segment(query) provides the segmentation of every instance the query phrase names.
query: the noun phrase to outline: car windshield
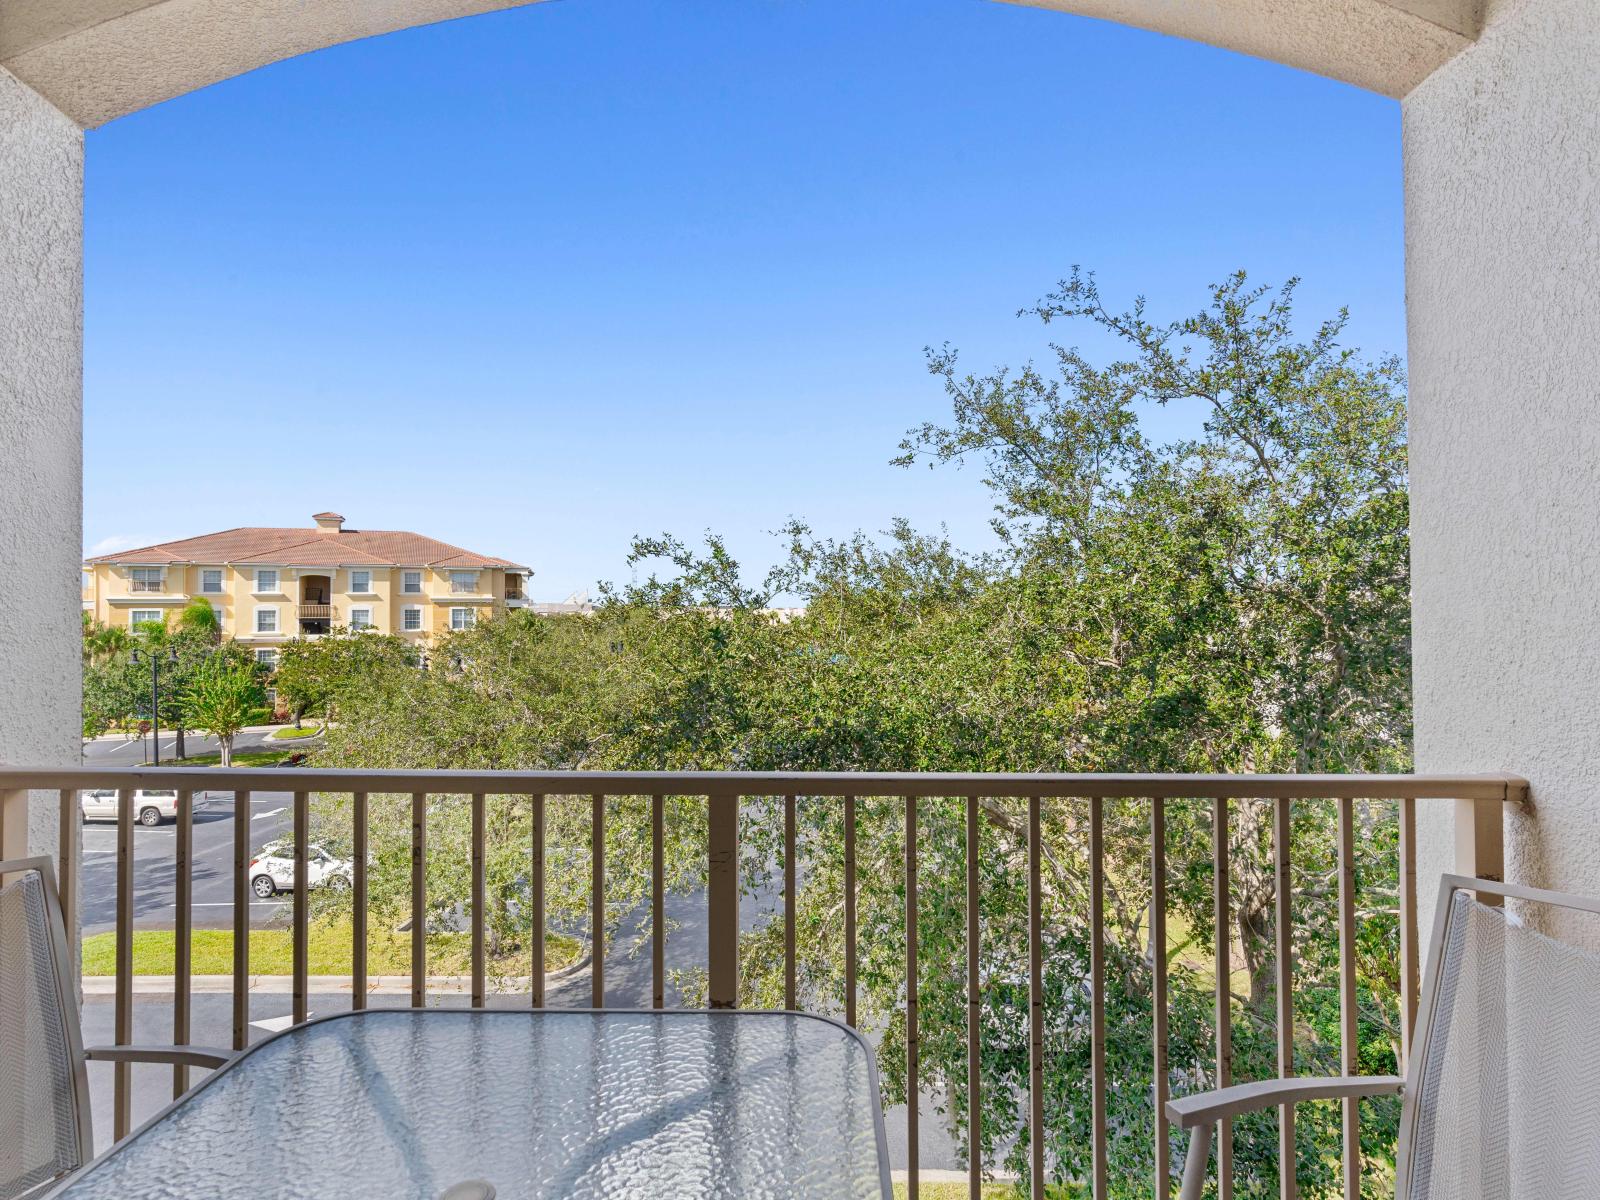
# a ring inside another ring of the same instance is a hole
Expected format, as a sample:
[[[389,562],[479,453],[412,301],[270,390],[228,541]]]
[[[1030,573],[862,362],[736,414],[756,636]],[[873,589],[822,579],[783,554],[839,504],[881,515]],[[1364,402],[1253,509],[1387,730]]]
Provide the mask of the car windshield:
[[[173,790],[145,790],[140,793],[143,797],[150,798],[158,798],[175,797],[177,791]]]

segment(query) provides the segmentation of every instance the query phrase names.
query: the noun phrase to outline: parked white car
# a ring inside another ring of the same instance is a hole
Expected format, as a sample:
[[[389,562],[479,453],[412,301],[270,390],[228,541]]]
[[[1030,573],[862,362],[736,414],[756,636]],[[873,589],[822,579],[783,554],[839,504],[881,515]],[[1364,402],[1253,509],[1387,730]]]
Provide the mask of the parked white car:
[[[177,790],[140,790],[133,793],[133,809],[135,820],[143,826],[154,827],[165,821],[177,820]],[[118,815],[117,793],[116,789],[95,789],[81,792],[82,815],[85,820],[116,819]],[[197,810],[202,806],[197,797],[193,806]]]
[[[293,846],[291,842],[279,841],[266,844],[251,861],[249,868],[251,889],[258,898],[270,899],[279,892],[292,890],[294,883]],[[340,889],[350,887],[353,877],[353,861],[335,857],[319,845],[311,844],[307,848],[309,886],[313,888],[325,886]]]

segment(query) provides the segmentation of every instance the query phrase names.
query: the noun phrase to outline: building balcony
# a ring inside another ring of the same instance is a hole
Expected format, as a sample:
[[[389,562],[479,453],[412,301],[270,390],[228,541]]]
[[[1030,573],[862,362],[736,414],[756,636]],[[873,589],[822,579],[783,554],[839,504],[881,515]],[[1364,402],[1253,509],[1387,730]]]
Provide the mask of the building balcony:
[[[1267,980],[1279,1077],[1313,1064],[1304,1028],[1333,1002],[1343,1015],[1327,1053],[1354,1072],[1359,1007],[1374,957],[1396,982],[1396,1055],[1404,1066],[1421,995],[1415,824],[1419,805],[1448,804],[1479,815],[1476,839],[1457,844],[1458,870],[1493,878],[1502,872],[1501,810],[1526,801],[1526,782],[1508,775],[1349,775],[1323,776],[403,771],[331,770],[0,768],[0,799],[43,788],[59,793],[68,929],[110,908],[118,946],[128,946],[151,898],[135,882],[144,847],[133,823],[137,788],[176,788],[180,797],[171,915],[179,950],[170,984],[174,1041],[188,1043],[195,1024],[190,946],[196,925],[193,803],[232,804],[232,817],[210,853],[250,866],[231,875],[231,899],[208,898],[205,919],[233,930],[231,1026],[218,1031],[237,1051],[253,1041],[254,971],[246,945],[254,897],[286,892],[280,912],[292,933],[287,1022],[307,1022],[314,992],[347,991],[356,1010],[380,984],[368,959],[373,897],[401,896],[412,972],[398,980],[414,1009],[435,1006],[459,985],[470,1008],[501,1007],[520,989],[522,1007],[667,1008],[669,972],[685,968],[704,985],[673,983],[713,1010],[751,1007],[818,1011],[875,1035],[881,1070],[921,1082],[925,1109],[905,1108],[907,1179],[916,1182],[929,1094],[1002,1125],[986,1131],[968,1122],[950,1132],[973,1181],[996,1170],[998,1146],[1028,1146],[1030,1178],[1082,1185],[1118,1162],[1118,1123],[1136,1119],[1153,1137],[1155,1189],[1169,1195],[1181,1163],[1167,1099],[1235,1081],[1236,1030],[1256,1038],[1260,1014],[1241,1005],[1233,904],[1240,888],[1264,889],[1276,958],[1250,968]],[[561,984],[540,969],[490,981],[487,882],[488,834],[511,814],[521,821],[513,905],[525,921],[528,962],[544,965],[560,881],[587,883],[587,923],[559,930],[580,940],[609,931],[585,971]],[[319,843],[341,838],[340,888],[352,904],[347,976],[312,977],[310,890],[330,857],[310,842],[315,801]],[[692,828],[704,855],[691,888],[704,896],[705,938],[667,940],[664,844]],[[79,791],[117,790],[116,876],[79,867]],[[293,788],[280,848],[292,874],[256,891],[251,797],[266,805]],[[134,1008],[160,999],[142,994],[131,953],[118,952],[112,984],[117,1042],[131,1040]],[[455,928],[470,946],[460,981],[429,976],[430,934]],[[118,1138],[165,1097],[138,1101],[128,1064],[117,1063],[112,1134]],[[1021,1090],[972,1069],[993,1039],[1025,1056]],[[1169,1021],[1193,1019],[1196,989],[1215,1000],[1200,1059],[1173,1041]],[[1046,1059],[1076,1062],[1083,1112],[1040,1090]],[[1196,910],[1224,931],[1228,970],[1200,960],[1210,929],[1196,928]],[[1143,967],[1108,957],[1114,933],[1131,926],[1142,940]],[[1308,966],[1295,945],[1319,928],[1333,960]],[[822,881],[838,895],[801,913],[801,891]],[[459,866],[466,901],[429,892]],[[1140,975],[1135,992],[1107,990],[1111,969]],[[607,860],[606,845],[648,845],[648,855]],[[1364,846],[1378,827],[1396,835],[1376,860]],[[408,838],[410,854],[376,853],[378,837]],[[1063,1159],[1061,1123],[1070,1119],[1083,1143]],[[751,891],[751,862],[765,863],[770,889]],[[1342,1164],[1354,1195],[1364,1166],[1358,1155]],[[1357,883],[1357,861],[1393,884]],[[1345,1137],[1355,1137],[1357,1109],[1343,1115]],[[407,861],[407,878],[379,878]],[[647,987],[632,954],[649,960]],[[1171,1008],[1180,984],[1190,1008]],[[632,898],[618,911],[614,886]]]

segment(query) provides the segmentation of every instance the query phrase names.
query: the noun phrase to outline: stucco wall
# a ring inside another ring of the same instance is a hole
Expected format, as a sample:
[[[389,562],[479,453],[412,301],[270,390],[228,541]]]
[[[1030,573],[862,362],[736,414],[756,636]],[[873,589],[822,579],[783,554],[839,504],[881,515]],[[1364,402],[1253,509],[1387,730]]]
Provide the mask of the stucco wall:
[[[82,136],[76,125],[9,74],[0,69],[0,764],[73,765],[79,761],[80,691],[79,641],[81,513],[82,239]],[[30,851],[53,852],[58,844],[54,797],[39,793],[30,807]],[[7,826],[7,853],[15,851]]]
[[[124,114],[281,59],[361,37],[528,3],[532,0],[190,0],[5,0],[6,20],[0,20],[0,63],[84,126],[96,126]],[[1116,21],[1206,42],[1327,75],[1391,96],[1400,97],[1470,42],[1477,25],[1478,0],[1008,0]]]
[[[1425,81],[1404,103],[1408,312],[1412,385],[1417,760],[1421,770],[1511,770],[1530,778],[1537,820],[1511,815],[1507,824],[1507,877],[1512,881],[1600,895],[1600,66],[1600,5],[1593,0],[1511,0],[1492,6],[1480,41]],[[1438,872],[1450,868],[1451,816],[1441,807],[1420,812],[1421,884],[1429,907]]]

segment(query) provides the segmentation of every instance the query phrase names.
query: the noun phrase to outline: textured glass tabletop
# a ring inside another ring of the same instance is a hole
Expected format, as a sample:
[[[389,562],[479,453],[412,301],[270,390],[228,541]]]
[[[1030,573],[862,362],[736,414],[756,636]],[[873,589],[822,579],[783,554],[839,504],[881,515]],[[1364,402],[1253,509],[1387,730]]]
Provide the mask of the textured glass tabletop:
[[[821,1017],[759,1012],[368,1011],[317,1020],[261,1043],[58,1191],[60,1197],[128,1200],[377,1197],[438,1197],[463,1181],[486,1180],[500,1200],[516,1197],[889,1197],[887,1162],[870,1052],[853,1032]]]

